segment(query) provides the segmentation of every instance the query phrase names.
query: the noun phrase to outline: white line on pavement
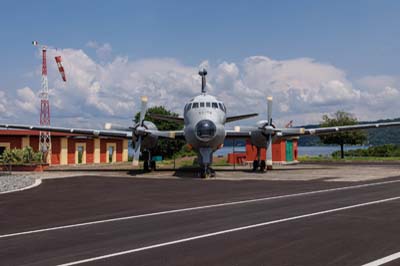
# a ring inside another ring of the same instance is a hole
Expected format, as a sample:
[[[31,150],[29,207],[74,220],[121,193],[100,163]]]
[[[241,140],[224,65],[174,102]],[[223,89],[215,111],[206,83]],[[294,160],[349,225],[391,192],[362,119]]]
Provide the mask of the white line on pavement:
[[[394,183],[399,183],[400,180],[395,180],[391,181],[387,181],[359,185],[342,187],[329,189],[306,192],[276,196],[246,200],[231,202],[202,206],[185,208],[181,209],[176,209],[158,212],[136,215],[116,218],[80,223],[60,226],[20,232],[0,235],[0,239],[3,238],[12,237],[31,234],[66,229],[79,227],[99,224],[141,218],[154,216],[184,212],[204,209],[221,207],[228,206],[251,203],[255,202],[272,200],[288,198],[311,195],[315,194],[346,190],[369,187],[382,185]]]
[[[400,258],[400,252],[398,252],[393,254],[377,260],[371,262],[363,265],[361,266],[377,266],[382,265],[384,264]]]
[[[67,266],[76,265],[84,263],[96,261],[113,257],[129,254],[160,247],[167,246],[190,241],[225,234],[245,230],[275,224],[296,220],[309,217],[331,213],[355,208],[377,204],[396,200],[400,199],[400,196],[396,197],[379,200],[354,205],[337,208],[318,212],[296,216],[277,220],[260,223],[241,227],[234,228],[226,230],[210,233],[196,236],[158,244],[143,247],[100,256],[77,261],[66,263],[57,266]],[[372,264],[375,265],[381,265],[379,264]]]

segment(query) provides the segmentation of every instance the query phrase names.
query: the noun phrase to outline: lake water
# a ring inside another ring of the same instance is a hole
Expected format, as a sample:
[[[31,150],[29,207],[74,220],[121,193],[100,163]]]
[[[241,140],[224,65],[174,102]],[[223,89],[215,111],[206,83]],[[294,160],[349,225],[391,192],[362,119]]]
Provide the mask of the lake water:
[[[340,150],[340,146],[299,146],[298,148],[299,156],[306,156],[304,155],[312,156],[316,156],[320,155],[325,156],[330,156],[333,152],[338,151]],[[223,156],[233,152],[233,148],[228,146],[226,146],[216,151],[215,154],[217,156]],[[344,146],[344,150],[364,149],[368,148],[368,146]],[[245,152],[245,147],[243,146],[238,146],[240,147],[235,147],[235,152]]]
[[[312,156],[316,156],[320,155],[325,156],[330,156],[333,152],[338,151],[340,151],[340,146],[299,146],[298,148],[299,156],[306,156],[304,155]],[[369,147],[367,146],[344,146],[344,151],[359,149],[366,149]]]
[[[329,156],[334,152],[340,150],[340,146],[299,146],[298,148],[299,156],[306,156],[304,155],[313,156],[318,156],[320,155],[325,156]],[[224,147],[218,150],[214,153],[214,156],[224,156],[228,154],[233,152],[233,148],[230,146],[224,146]],[[345,151],[347,150],[362,149],[366,149],[369,147],[367,146],[344,146]],[[245,146],[236,146],[234,150],[236,151],[234,152],[245,152]],[[133,149],[129,147],[129,155],[131,156],[133,153]]]

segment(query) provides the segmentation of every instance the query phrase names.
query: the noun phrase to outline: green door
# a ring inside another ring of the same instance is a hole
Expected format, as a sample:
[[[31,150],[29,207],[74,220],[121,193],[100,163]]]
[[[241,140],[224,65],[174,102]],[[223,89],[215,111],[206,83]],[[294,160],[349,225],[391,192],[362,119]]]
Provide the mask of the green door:
[[[293,144],[292,140],[287,140],[286,143],[286,161],[293,161]]]

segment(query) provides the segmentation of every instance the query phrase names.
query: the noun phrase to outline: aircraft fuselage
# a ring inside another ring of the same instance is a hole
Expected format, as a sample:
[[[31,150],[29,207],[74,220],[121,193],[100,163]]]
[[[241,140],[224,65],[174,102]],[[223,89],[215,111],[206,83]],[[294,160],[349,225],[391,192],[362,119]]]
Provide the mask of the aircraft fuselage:
[[[199,155],[199,162],[201,166],[208,166],[212,161],[212,153],[223,145],[225,137],[225,129],[224,125],[226,121],[226,110],[225,106],[222,102],[217,100],[214,96],[208,95],[204,93],[194,98],[188,103],[185,105],[184,112],[184,135],[187,142]]]

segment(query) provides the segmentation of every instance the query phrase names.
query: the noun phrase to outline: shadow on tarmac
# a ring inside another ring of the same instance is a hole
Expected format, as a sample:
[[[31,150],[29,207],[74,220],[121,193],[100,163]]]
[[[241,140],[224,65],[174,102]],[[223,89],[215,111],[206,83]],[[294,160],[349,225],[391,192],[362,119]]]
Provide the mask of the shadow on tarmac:
[[[200,178],[200,173],[199,168],[195,167],[186,167],[184,168],[175,169],[171,168],[162,168],[155,171],[149,172],[142,169],[129,169],[125,168],[121,169],[84,168],[68,169],[52,169],[47,171],[56,172],[66,172],[64,171],[73,172],[91,173],[96,172],[118,172],[133,176],[162,173],[165,172],[173,172],[172,176],[179,178]],[[268,174],[270,170],[266,172],[261,172],[257,171],[255,172],[251,169],[236,168],[236,169],[230,168],[218,169],[219,168],[215,169],[218,178],[218,172],[224,172],[254,174],[261,174],[259,175]],[[271,170],[277,172],[300,171],[298,170],[307,171],[314,171],[320,169],[324,170],[330,167],[324,167],[317,167],[309,168],[305,167],[287,168],[282,168]]]

